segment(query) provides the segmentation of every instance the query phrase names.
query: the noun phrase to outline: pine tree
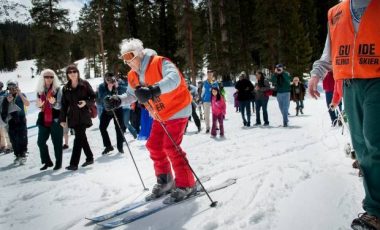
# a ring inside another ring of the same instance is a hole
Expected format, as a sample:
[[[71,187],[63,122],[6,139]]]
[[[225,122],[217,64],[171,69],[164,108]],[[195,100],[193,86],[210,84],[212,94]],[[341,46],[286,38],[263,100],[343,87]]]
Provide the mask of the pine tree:
[[[97,7],[92,3],[89,5],[85,4],[83,8],[81,9],[78,24],[78,30],[77,35],[79,38],[81,45],[82,50],[83,48],[84,55],[89,61],[90,66],[87,70],[85,74],[88,78],[90,75],[90,67],[94,68],[94,76],[97,77],[101,75],[98,71],[97,65],[96,58],[100,53],[98,22],[97,13]]]
[[[45,68],[50,68],[54,70],[58,73],[62,73],[62,70],[70,61],[70,33],[69,33],[71,25],[67,17],[69,11],[57,8],[59,1],[57,0],[33,0],[32,2],[33,6],[30,12],[33,19],[33,30],[37,40],[37,52],[36,56],[37,62],[37,66],[39,71]],[[60,75],[63,77],[63,74]]]

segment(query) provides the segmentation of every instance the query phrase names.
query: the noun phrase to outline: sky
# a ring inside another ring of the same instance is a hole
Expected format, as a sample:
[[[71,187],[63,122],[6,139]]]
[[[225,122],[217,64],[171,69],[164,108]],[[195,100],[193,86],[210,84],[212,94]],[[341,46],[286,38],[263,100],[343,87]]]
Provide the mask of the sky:
[[[73,28],[71,28],[75,31],[77,28],[76,21],[77,21],[79,17],[79,13],[81,9],[86,2],[88,2],[88,0],[61,0],[59,4],[62,8],[70,10],[69,11],[69,17],[70,21],[73,21]],[[26,7],[31,8],[32,6],[31,0],[7,0],[10,2],[14,2],[24,4]]]

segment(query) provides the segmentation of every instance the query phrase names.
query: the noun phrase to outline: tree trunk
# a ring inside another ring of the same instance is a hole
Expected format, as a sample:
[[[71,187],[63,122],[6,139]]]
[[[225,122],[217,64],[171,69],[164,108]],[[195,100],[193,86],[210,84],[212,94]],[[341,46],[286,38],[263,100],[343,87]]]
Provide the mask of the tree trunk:
[[[101,8],[102,2],[100,2],[100,5],[98,7],[98,19],[99,29],[100,45],[100,49],[102,60],[102,76],[104,76],[105,72],[105,65],[104,48],[103,36],[102,23],[102,18],[101,20],[102,15],[101,11],[102,7]]]
[[[185,3],[185,7],[186,29],[187,27],[186,34],[188,46],[189,63],[191,71],[190,74],[192,84],[195,85],[196,83],[196,76],[195,71],[196,73],[194,62],[194,58],[192,42],[193,42],[192,33],[192,24],[191,17],[192,19],[191,10],[191,5],[190,0],[186,0]]]

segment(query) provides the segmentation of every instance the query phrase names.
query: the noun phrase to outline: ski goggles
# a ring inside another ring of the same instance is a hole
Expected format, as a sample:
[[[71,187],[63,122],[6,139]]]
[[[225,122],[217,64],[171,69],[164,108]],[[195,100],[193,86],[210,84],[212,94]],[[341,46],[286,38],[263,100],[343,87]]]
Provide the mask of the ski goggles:
[[[130,64],[137,56],[137,52],[135,51],[129,51],[131,52],[124,53],[122,56],[122,58],[125,64]]]

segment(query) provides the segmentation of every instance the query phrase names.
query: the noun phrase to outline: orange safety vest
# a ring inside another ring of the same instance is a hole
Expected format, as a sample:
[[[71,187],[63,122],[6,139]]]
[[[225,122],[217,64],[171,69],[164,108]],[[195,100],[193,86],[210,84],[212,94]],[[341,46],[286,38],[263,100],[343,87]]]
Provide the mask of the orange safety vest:
[[[345,79],[358,78],[363,79],[376,78],[380,78],[380,0],[372,0],[367,7],[361,19],[359,28],[356,34],[355,33],[350,10],[350,0],[343,0],[343,1],[330,9],[328,13],[328,21],[331,46],[331,58],[333,67],[334,79]]]
[[[149,102],[162,121],[165,121],[181,110],[183,109],[191,103],[191,94],[187,88],[186,83],[183,76],[181,72],[177,69],[181,79],[181,81],[178,87],[170,92],[161,94],[161,95],[153,100],[149,100]],[[147,66],[145,73],[145,86],[151,86],[163,79],[162,72],[162,64],[163,60],[170,60],[166,58],[161,56],[155,56],[150,58],[150,62]],[[134,90],[137,86],[141,85],[139,81],[139,76],[135,71],[131,70],[128,74],[128,83]]]

